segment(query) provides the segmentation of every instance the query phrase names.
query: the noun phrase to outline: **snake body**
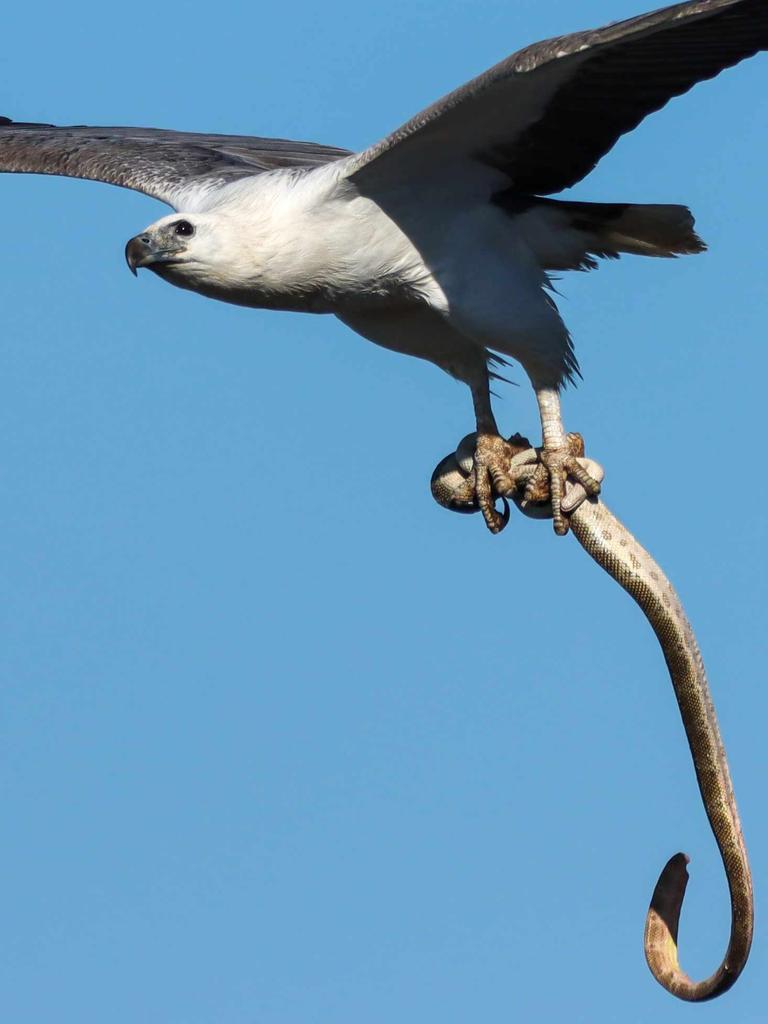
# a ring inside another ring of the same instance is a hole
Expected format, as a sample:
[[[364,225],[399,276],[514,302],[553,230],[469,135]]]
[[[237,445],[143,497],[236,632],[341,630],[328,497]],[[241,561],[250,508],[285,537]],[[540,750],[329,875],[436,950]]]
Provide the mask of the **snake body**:
[[[645,952],[649,967],[658,981],[671,993],[690,1002],[711,999],[732,987],[747,962],[753,934],[753,897],[750,870],[728,766],[703,663],[696,638],[674,588],[652,557],[600,500],[584,501],[570,516],[571,531],[585,550],[639,605],[655,633],[664,654],[693,759],[696,776],[705,809],[723,861],[730,892],[731,912],[731,932],[727,951],[719,967],[708,979],[694,983],[679,966],[677,947],[678,922],[688,877],[685,854],[676,854],[664,868],[655,889],[645,924]]]
[[[697,1002],[715,998],[733,985],[747,962],[752,941],[754,912],[751,875],[727,760],[698,644],[676,591],[654,559],[598,498],[579,501],[577,496],[569,518],[571,531],[587,553],[629,594],[642,610],[657,637],[667,665],[687,737],[703,804],[721,855],[730,892],[731,928],[729,943],[721,964],[710,977],[696,983],[680,968],[677,945],[679,918],[688,879],[686,854],[677,853],[665,865],[653,894],[646,919],[644,945],[647,962],[656,980],[669,992],[684,1000]],[[471,511],[472,472],[458,457],[450,456],[439,464],[432,478],[432,492],[439,504],[462,511]],[[506,492],[526,512],[518,487]],[[519,459],[520,448],[512,448],[513,456]]]

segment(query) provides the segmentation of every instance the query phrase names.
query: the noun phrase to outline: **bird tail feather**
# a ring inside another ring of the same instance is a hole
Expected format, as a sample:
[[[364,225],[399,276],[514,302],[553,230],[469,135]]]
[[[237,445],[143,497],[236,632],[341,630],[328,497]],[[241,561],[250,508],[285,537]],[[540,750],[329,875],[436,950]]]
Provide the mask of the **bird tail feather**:
[[[546,270],[591,269],[597,267],[597,258],[617,258],[623,253],[666,258],[702,252],[707,247],[694,230],[694,219],[687,206],[667,204],[618,204],[574,202],[533,197],[515,197],[502,195],[495,198],[497,203],[518,218],[518,223]]]

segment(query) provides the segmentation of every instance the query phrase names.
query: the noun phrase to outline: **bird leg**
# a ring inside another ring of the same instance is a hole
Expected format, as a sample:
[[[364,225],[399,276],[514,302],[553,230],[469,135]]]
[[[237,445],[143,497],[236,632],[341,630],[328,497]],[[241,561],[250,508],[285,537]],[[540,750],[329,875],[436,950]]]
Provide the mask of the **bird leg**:
[[[471,387],[477,427],[473,456],[474,498],[491,533],[496,534],[502,532],[509,520],[509,506],[503,497],[503,513],[495,508],[496,497],[514,489],[508,475],[509,465],[509,454],[508,445],[500,435],[491,405],[487,373],[482,383]]]
[[[433,475],[433,492],[438,502],[457,511],[481,511],[488,529],[495,534],[501,532],[509,521],[509,507],[505,499],[510,496],[525,506],[528,514],[552,516],[555,532],[561,536],[568,532],[567,516],[584,496],[593,497],[600,493],[600,481],[583,465],[584,445],[580,435],[564,433],[558,392],[555,388],[535,386],[542,427],[542,448],[534,450],[525,438],[515,435],[507,441],[500,436],[491,406],[487,378],[471,387],[478,432],[464,439],[455,456],[443,461]],[[567,480],[580,485],[569,500],[565,498]],[[496,502],[500,497],[504,504],[502,513],[497,510]],[[462,476],[455,475],[451,465],[460,468]]]
[[[566,480],[570,478],[580,484],[587,496],[594,497],[600,493],[600,483],[579,461],[584,455],[583,442],[579,434],[566,434],[562,422],[558,389],[547,387],[535,387],[542,428],[542,447],[539,453],[539,463],[529,478],[525,493],[526,500],[539,501],[542,493],[547,492],[551,503],[554,532],[560,536],[568,533],[568,523],[563,507]]]

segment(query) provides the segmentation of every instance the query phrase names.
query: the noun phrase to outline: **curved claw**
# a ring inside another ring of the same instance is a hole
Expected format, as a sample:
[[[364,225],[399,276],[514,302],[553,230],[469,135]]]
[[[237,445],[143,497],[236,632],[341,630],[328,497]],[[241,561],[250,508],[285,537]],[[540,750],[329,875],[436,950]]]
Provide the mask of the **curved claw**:
[[[483,474],[478,474],[476,485],[477,501],[487,527],[492,534],[496,535],[503,531],[508,524],[510,516],[509,504],[504,496],[500,496],[503,504],[503,512],[499,513],[495,506],[496,495],[493,493],[492,482],[489,475]]]
[[[500,518],[499,532],[506,528],[510,519],[510,505],[506,498],[502,496],[501,499],[503,507],[503,511]]]
[[[670,993],[685,1001],[698,1002],[710,1000],[727,991],[736,981],[746,963],[750,951],[752,932],[752,906],[741,906],[739,896],[734,890],[727,864],[726,868],[731,892],[732,920],[730,941],[721,965],[710,977],[700,982],[694,981],[680,968],[677,941],[680,915],[689,877],[687,869],[689,858],[685,853],[676,853],[666,864],[657,881],[646,918],[644,945],[647,963],[656,980]]]

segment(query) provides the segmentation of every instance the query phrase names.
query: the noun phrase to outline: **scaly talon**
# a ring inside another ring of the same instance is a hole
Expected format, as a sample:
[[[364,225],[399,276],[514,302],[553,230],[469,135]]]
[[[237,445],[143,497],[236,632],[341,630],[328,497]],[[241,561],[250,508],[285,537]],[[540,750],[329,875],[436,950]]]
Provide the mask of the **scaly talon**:
[[[568,530],[568,524],[562,512],[562,501],[564,494],[566,471],[566,463],[570,456],[565,452],[558,450],[551,450],[543,449],[541,453],[541,462],[547,474],[548,478],[553,525],[555,533],[560,536],[567,534]]]
[[[556,535],[566,535],[569,529],[567,516],[564,512],[564,503],[567,481],[574,481],[581,486],[587,496],[592,497],[599,495],[601,487],[600,482],[585,467],[582,462],[584,455],[584,445],[582,437],[578,433],[567,434],[565,449],[542,449],[540,454],[541,464],[548,478],[550,500],[552,508],[553,525]]]
[[[487,526],[492,533],[499,533],[507,526],[510,513],[506,498],[516,495],[522,481],[535,471],[536,454],[526,439],[515,433],[508,442],[494,433],[468,434],[460,443],[455,453],[444,458],[434,470],[431,480],[431,490],[436,501],[444,507],[463,513],[482,511]],[[503,511],[499,512],[494,505],[499,498],[503,503]]]
[[[491,533],[496,534],[501,532],[508,524],[510,512],[508,503],[502,495],[515,487],[508,474],[510,459],[510,444],[496,434],[477,434],[473,458],[475,479],[475,491],[477,504]],[[503,503],[503,512],[499,513],[495,506],[495,500],[500,496]]]

